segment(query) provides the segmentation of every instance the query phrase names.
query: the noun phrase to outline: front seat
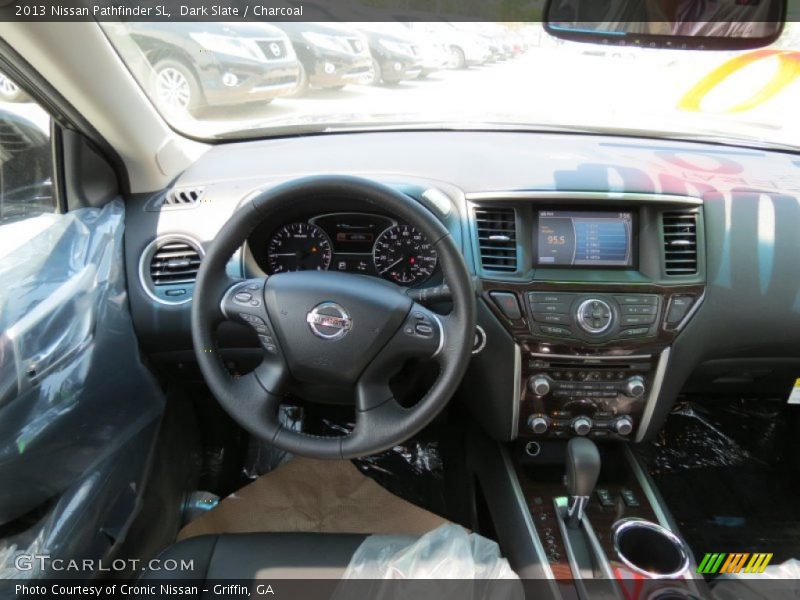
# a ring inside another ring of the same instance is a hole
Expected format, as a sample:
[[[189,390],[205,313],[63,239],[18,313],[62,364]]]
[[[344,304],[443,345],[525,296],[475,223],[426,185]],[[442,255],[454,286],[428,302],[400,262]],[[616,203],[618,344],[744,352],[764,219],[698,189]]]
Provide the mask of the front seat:
[[[148,564],[151,568],[143,573],[142,580],[167,579],[171,580],[270,579],[340,579],[345,572],[353,555],[367,535],[357,534],[304,533],[254,533],[207,535],[190,538],[179,542],[167,548],[153,561]]]

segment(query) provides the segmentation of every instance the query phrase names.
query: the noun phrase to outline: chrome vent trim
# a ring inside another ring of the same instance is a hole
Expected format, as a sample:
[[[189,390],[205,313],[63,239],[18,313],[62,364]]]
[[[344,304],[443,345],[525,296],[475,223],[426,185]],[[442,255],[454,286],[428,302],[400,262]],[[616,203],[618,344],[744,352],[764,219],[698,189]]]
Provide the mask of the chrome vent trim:
[[[139,276],[142,287],[150,298],[160,303],[176,305],[189,302],[201,263],[205,253],[200,243],[191,237],[175,234],[160,237],[150,243],[140,257]]]
[[[185,283],[194,283],[200,266],[201,258],[199,251],[191,245],[185,242],[176,240],[164,243],[157,248],[150,261],[149,272],[152,283],[156,286]]]
[[[474,209],[474,217],[482,269],[487,271],[508,272],[515,272],[518,266],[517,247],[516,212],[514,208],[494,207],[481,207]]]
[[[698,270],[697,226],[698,222],[697,211],[675,211],[662,213],[662,228],[664,243],[664,270],[666,275],[673,276],[683,276],[696,275]]]

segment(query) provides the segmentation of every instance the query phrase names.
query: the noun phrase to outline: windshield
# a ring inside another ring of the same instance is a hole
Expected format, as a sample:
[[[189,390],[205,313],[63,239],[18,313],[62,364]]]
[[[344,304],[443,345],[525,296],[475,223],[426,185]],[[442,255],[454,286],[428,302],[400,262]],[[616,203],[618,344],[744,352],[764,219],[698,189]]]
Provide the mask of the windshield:
[[[619,48],[559,40],[547,34],[540,23],[451,23],[444,21],[410,22],[399,18],[395,22],[165,23],[102,23],[104,30],[152,102],[175,129],[192,137],[211,140],[255,138],[315,132],[406,128],[437,129],[548,129],[636,134],[794,148],[800,145],[800,123],[795,108],[800,105],[800,27],[791,22],[771,47],[733,52]]]

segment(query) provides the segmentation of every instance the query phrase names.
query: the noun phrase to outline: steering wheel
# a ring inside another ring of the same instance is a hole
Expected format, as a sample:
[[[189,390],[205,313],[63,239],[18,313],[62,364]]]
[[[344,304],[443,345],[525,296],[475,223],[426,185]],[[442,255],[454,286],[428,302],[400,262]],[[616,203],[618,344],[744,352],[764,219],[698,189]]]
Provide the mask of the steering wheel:
[[[476,307],[472,281],[462,256],[444,225],[418,202],[392,188],[364,179],[342,176],[319,176],[292,181],[255,194],[236,211],[210,245],[199,269],[194,291],[191,321],[194,348],[199,366],[214,396],[235,421],[252,434],[294,454],[319,458],[351,458],[380,452],[410,438],[436,417],[457,389],[469,363],[474,335]],[[392,214],[420,230],[435,249],[452,299],[452,311],[443,316],[414,301],[406,289],[379,278],[350,273],[315,271],[284,273],[259,279],[233,280],[225,273],[226,262],[259,224],[309,197],[346,197],[360,200],[366,205]],[[348,435],[337,437],[312,436],[281,426],[277,410],[290,381],[348,386],[355,390],[355,426]],[[234,378],[223,364],[215,340],[215,328],[226,319],[248,325],[258,333],[264,358],[255,371]],[[439,364],[439,376],[421,400],[411,408],[402,407],[393,396],[388,381],[408,358],[431,358]]]

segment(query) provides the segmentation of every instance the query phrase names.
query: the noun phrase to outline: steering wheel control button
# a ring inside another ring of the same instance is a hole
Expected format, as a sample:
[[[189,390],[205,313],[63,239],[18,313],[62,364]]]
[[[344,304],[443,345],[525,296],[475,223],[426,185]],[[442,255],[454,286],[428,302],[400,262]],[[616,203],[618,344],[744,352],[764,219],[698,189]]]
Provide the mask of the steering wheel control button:
[[[323,302],[315,307],[307,313],[306,321],[313,334],[318,337],[327,340],[338,340],[345,336],[352,328],[353,324],[353,320],[341,305],[333,302]]]
[[[496,305],[505,316],[511,320],[518,320],[522,318],[520,307],[515,293],[507,292],[493,291],[488,293]]]
[[[239,317],[243,320],[254,326],[259,325],[265,325],[265,321],[257,316],[246,313],[239,313]]]
[[[253,297],[250,293],[246,292],[239,292],[234,295],[234,301],[240,304],[246,304],[250,303]]]
[[[577,324],[586,332],[593,335],[599,335],[606,332],[611,326],[613,321],[613,312],[609,304],[603,300],[594,298],[583,301],[579,306],[576,312]]]
[[[432,326],[426,323],[418,323],[415,328],[415,332],[419,335],[425,337],[433,337],[434,330]]]

